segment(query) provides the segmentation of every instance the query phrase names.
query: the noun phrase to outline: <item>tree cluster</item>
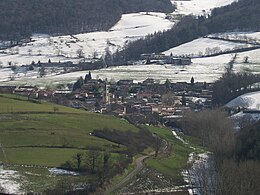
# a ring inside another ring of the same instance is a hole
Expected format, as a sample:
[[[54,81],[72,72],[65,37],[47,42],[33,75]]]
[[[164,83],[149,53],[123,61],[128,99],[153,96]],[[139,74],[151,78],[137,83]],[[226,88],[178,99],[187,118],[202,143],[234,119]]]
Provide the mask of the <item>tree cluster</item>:
[[[158,143],[158,137],[154,136],[150,131],[144,128],[141,128],[138,132],[128,131],[120,131],[104,129],[98,130],[94,130],[93,135],[110,141],[127,147],[127,151],[126,151],[129,156],[142,152],[145,148],[150,147],[156,147],[155,143]]]

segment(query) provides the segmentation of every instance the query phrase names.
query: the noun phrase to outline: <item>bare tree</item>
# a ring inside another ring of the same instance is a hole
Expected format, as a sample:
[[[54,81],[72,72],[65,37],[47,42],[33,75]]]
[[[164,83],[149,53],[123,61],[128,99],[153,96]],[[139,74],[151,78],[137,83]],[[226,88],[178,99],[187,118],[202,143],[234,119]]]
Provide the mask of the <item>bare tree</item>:
[[[72,157],[74,158],[72,159],[75,159],[77,163],[77,169],[80,170],[82,160],[83,154],[82,153],[78,153]]]
[[[207,146],[218,156],[220,161],[226,156],[232,156],[234,151],[235,143],[235,136],[233,130],[233,122],[228,118],[226,113],[222,111],[218,110],[206,110],[199,112],[185,112],[183,120],[183,128],[186,133],[200,138],[203,146]]]
[[[88,162],[87,163],[92,173],[95,173],[97,166],[98,162],[97,162],[100,155],[100,152],[96,150],[91,149],[87,152],[86,156],[87,154],[87,158]]]

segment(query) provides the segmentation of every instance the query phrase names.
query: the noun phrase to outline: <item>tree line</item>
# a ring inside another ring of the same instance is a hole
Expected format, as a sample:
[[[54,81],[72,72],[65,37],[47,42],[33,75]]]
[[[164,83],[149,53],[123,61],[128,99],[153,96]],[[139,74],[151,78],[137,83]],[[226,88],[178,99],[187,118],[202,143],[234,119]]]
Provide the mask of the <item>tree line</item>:
[[[219,106],[223,105],[227,103],[233,99],[243,94],[254,91],[259,90],[259,88],[252,88],[252,85],[256,83],[260,82],[260,75],[258,74],[255,75],[251,73],[246,72],[242,72],[236,73],[231,70],[226,69],[228,70],[223,74],[221,78],[216,81],[213,86],[213,95],[212,99],[213,103],[215,106],[219,105]]]
[[[30,37],[31,33],[44,33],[51,34],[55,33],[62,34],[70,34],[94,31],[103,30],[107,30],[113,26],[121,17],[121,14],[130,12],[149,11],[158,11],[169,12],[173,11],[173,6],[171,6],[170,0],[90,0],[11,0],[5,1],[1,0],[0,5],[1,12],[0,13],[0,40],[7,40],[16,43],[20,41],[21,39]]]

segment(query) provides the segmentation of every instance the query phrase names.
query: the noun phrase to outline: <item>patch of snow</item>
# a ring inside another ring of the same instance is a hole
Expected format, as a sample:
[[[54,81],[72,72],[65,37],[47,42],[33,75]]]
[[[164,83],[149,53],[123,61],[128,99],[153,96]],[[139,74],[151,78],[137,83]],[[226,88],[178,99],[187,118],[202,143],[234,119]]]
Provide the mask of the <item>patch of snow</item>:
[[[9,170],[4,170],[4,169],[0,167],[0,187],[2,187],[4,191],[4,193],[9,194],[23,194],[22,189],[21,191],[21,186],[17,181],[21,176],[19,175],[17,171]]]
[[[48,169],[51,174],[54,175],[71,175],[76,176],[80,174],[72,171],[68,171],[63,169],[55,168],[51,168],[49,169]]]
[[[177,135],[177,134],[173,129],[172,132],[175,138],[179,140],[186,145],[188,145],[188,144],[184,139]]]

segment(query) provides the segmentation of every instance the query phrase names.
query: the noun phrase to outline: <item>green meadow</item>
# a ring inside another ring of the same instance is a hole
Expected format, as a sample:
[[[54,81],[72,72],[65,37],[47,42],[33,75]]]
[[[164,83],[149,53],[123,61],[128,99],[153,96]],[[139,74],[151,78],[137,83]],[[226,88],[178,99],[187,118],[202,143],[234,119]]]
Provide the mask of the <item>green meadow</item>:
[[[125,120],[121,120],[112,116],[107,116],[99,114],[89,113],[82,110],[79,110],[44,102],[38,103],[34,103],[27,101],[27,99],[19,96],[9,95],[0,95],[0,142],[5,151],[6,157],[0,152],[0,161],[6,162],[13,164],[23,164],[47,166],[59,166],[66,161],[71,159],[72,156],[80,151],[83,152],[91,148],[98,150],[113,152],[116,151],[124,150],[125,148],[109,141],[92,136],[91,133],[94,129],[101,129],[105,128],[110,129],[114,129],[120,131],[138,131],[138,128],[130,124]],[[56,106],[58,111],[53,111]]]

